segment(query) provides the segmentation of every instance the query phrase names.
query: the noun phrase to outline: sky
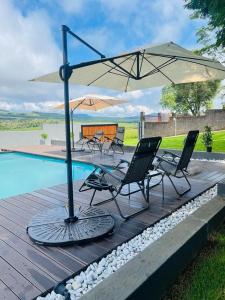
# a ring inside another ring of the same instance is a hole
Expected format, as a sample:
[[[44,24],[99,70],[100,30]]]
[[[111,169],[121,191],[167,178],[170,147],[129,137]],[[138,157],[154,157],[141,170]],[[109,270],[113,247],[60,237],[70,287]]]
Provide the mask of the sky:
[[[196,39],[196,31],[204,22],[200,20],[191,20],[189,16],[191,12],[183,8],[184,2],[180,0],[54,0],[0,0],[0,109],[23,111],[53,111],[53,107],[63,101],[63,84],[40,83],[28,81],[31,79],[57,70],[62,63],[61,34],[61,25],[65,24],[74,32],[107,56],[112,56],[145,45],[172,41],[190,50],[199,48]],[[161,88],[155,88],[123,94],[113,91],[98,88],[70,85],[70,98],[74,98],[89,94],[103,94],[128,99],[128,103],[122,106],[113,107],[104,111],[105,115],[131,116],[136,115],[141,111],[148,113],[161,111],[159,103],[160,99]],[[71,39],[69,43],[69,59],[72,64],[100,58],[94,54],[76,41]]]

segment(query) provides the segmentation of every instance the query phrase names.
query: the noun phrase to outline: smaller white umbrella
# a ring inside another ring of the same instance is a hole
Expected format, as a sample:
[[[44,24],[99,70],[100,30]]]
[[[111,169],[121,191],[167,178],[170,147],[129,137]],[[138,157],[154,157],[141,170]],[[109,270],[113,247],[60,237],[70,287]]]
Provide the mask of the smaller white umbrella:
[[[118,99],[114,97],[109,96],[97,95],[86,95],[84,96],[70,100],[69,105],[71,113],[72,131],[72,147],[74,150],[74,142],[73,121],[73,114],[74,110],[79,109],[85,110],[96,111],[113,106],[123,104],[128,102],[125,100]],[[54,108],[60,109],[64,109],[64,103],[58,105]]]

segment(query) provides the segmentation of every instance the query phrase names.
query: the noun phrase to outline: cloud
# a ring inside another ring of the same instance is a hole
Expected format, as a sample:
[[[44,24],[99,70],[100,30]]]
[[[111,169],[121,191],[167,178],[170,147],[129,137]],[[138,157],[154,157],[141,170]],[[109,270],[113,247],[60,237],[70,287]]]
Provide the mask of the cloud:
[[[51,21],[45,10],[35,10],[24,16],[21,11],[13,5],[13,1],[1,1],[0,20],[0,54],[1,58],[0,63],[0,80],[27,80],[39,74],[52,71],[58,67],[59,61],[61,58],[61,53],[53,37],[51,29]]]
[[[0,14],[0,107],[17,110],[50,110],[48,103],[63,102],[63,84],[48,84],[28,82],[28,79],[57,70],[62,60],[60,48],[61,44],[61,39],[59,27],[63,20],[72,30],[106,55],[115,55],[122,51],[132,49],[145,44],[172,40],[185,45],[191,45],[193,49],[196,43],[193,38],[195,30],[193,25],[196,21],[190,21],[188,15],[189,11],[183,8],[183,1],[177,0],[157,0],[153,1],[125,0],[116,1],[94,0],[58,0],[54,1],[48,0],[35,1],[35,5],[32,1],[2,0]],[[71,86],[70,91],[71,99],[86,94],[104,94],[122,98],[130,101],[129,105],[106,110],[105,114],[119,113],[124,114],[138,114],[140,110],[160,111],[159,103],[161,88],[121,94],[112,91],[91,87]],[[73,42],[73,48],[69,43],[69,50],[72,54],[71,64],[74,58],[79,62],[92,59],[91,51],[79,46],[79,43]]]
[[[61,103],[58,101],[54,101],[36,102],[24,102],[20,103],[14,102],[0,101],[0,108],[1,110],[16,111],[20,111],[20,112],[24,111],[29,112],[29,111],[46,112],[53,112],[55,106]]]
[[[83,10],[87,1],[83,0],[82,1],[72,0],[58,0],[57,3],[66,13],[75,14],[82,13]]]

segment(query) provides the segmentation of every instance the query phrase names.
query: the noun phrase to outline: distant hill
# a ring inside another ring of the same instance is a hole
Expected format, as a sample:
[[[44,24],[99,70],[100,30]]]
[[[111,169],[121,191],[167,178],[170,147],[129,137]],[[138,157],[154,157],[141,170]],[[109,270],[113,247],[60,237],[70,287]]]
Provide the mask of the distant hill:
[[[26,113],[24,112],[12,112],[5,110],[0,110],[0,120],[13,120],[17,119],[20,120],[33,119],[60,120],[64,120],[64,115],[60,113],[37,112],[34,112],[36,111]],[[109,123],[126,122],[138,122],[139,118],[138,116],[124,117],[114,117],[98,116],[94,116],[86,114],[79,114],[75,113],[74,116],[74,121],[81,123],[98,122],[96,123],[103,122]]]

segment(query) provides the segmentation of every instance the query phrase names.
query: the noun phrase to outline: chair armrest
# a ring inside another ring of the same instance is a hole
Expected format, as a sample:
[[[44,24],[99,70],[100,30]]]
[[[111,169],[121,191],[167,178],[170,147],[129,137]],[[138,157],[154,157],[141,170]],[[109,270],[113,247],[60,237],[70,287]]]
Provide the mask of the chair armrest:
[[[115,136],[114,141],[124,143],[124,141],[116,137]]]
[[[116,167],[117,169],[120,165],[125,163],[129,166],[130,165],[130,161],[124,159],[120,159],[119,163],[116,165]]]
[[[109,175],[118,180],[121,181],[121,178],[118,176],[112,173],[105,167],[103,165],[93,164],[95,168],[94,172],[95,171],[97,171],[99,169],[104,172],[104,173]]]
[[[105,136],[104,135],[104,139],[108,140],[109,141],[113,141],[113,139],[109,137]]]
[[[99,143],[102,141],[96,137],[91,138],[93,139],[89,139],[87,143]]]
[[[160,165],[161,162],[165,162],[176,167],[177,165],[177,163],[173,161],[168,160],[164,158],[161,156],[156,156]]]
[[[129,166],[130,162],[130,161],[124,159],[120,159],[120,164],[123,163],[127,163]]]
[[[163,156],[168,154],[172,156],[174,158],[180,158],[180,156],[176,154],[169,151],[166,151],[165,149]]]

